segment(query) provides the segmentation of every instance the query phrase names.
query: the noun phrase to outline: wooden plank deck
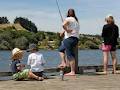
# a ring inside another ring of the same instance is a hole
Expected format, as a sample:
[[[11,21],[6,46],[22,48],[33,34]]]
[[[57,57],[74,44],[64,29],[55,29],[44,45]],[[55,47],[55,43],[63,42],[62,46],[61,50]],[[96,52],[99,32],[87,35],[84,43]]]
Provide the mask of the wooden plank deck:
[[[5,81],[0,81],[0,90],[120,90],[120,74],[112,75],[114,74],[110,74],[108,75],[79,75],[75,77],[64,77],[64,81],[62,81],[58,78],[60,77],[53,77],[52,79],[48,79],[43,81],[15,81],[11,80]]]
[[[95,65],[97,66],[79,66],[78,69],[78,73],[80,74],[84,74],[84,71],[86,70],[90,71],[88,70],[94,70],[96,72],[102,71],[103,67],[103,65],[98,65],[100,66]],[[50,73],[59,72],[59,68],[54,67],[52,68],[47,68],[46,67],[45,72]],[[10,72],[0,72],[0,76],[9,76],[13,74]],[[71,69],[69,68],[65,68],[65,72],[69,71]],[[117,66],[117,70],[120,70],[120,64],[118,65]],[[112,65],[108,65],[108,68],[112,68]]]

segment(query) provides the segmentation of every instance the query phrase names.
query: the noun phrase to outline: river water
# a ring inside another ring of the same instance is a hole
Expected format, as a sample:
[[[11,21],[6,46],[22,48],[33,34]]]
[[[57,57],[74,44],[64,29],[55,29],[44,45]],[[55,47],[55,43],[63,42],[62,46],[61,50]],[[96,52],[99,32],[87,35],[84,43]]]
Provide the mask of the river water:
[[[100,50],[79,50],[79,54],[78,56],[79,62],[79,66],[92,65],[101,65],[102,63],[102,51]],[[60,58],[59,54],[57,50],[41,50],[38,52],[42,53],[46,61],[46,63],[45,67],[47,68],[56,67],[58,66],[60,62]],[[11,59],[10,61],[11,53],[10,51],[0,51],[0,71],[10,71],[10,67]],[[22,62],[22,63],[26,64],[27,63],[27,59],[29,54],[28,52],[25,52],[24,55]],[[117,56],[119,65],[120,63],[120,58],[119,60],[120,56],[120,50],[117,50]],[[111,63],[111,59],[109,63],[110,65]]]

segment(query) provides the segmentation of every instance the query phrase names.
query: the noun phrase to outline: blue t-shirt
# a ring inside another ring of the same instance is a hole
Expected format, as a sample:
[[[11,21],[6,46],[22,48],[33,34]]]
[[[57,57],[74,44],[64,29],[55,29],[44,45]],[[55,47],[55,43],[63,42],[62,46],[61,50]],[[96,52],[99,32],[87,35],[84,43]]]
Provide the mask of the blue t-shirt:
[[[19,66],[20,64],[20,60],[14,60],[13,62],[12,60],[11,67],[12,73],[16,73],[20,71],[17,69],[18,64]]]

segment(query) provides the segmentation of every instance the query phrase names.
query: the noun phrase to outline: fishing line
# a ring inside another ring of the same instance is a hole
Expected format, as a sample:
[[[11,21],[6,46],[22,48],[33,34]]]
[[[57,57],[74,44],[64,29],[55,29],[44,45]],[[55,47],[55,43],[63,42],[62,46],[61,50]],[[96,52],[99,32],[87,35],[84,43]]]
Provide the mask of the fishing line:
[[[63,23],[63,19],[62,14],[60,9],[58,0],[56,0],[56,4],[58,9],[59,15],[60,13],[61,20]]]

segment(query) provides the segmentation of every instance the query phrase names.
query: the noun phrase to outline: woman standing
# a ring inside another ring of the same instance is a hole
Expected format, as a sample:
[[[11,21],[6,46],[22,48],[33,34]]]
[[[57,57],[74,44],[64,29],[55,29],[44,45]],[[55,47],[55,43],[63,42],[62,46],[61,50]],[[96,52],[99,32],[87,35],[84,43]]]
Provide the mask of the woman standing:
[[[119,31],[118,27],[115,23],[114,21],[114,17],[112,15],[108,15],[105,19],[105,20],[107,23],[107,24],[103,26],[102,34],[103,40],[104,45],[110,45],[111,46],[110,50],[106,51],[103,50],[103,58],[104,70],[103,74],[107,74],[107,68],[109,56],[109,51],[110,53],[112,58],[113,70],[113,74],[117,73],[116,72],[117,59],[116,54],[116,45],[118,44],[117,39],[119,36]]]
[[[75,56],[74,49],[77,45],[78,44],[79,32],[79,23],[77,17],[76,17],[74,9],[69,9],[67,14],[67,18],[64,20],[63,25],[64,30],[62,34],[66,35],[63,37],[65,38],[62,43],[59,49],[60,54],[62,61],[62,63],[58,66],[62,67],[61,66],[65,67],[66,66],[65,53],[66,51],[67,58],[69,61],[70,66],[71,68],[71,72],[64,75],[75,75]]]

